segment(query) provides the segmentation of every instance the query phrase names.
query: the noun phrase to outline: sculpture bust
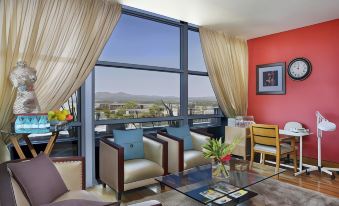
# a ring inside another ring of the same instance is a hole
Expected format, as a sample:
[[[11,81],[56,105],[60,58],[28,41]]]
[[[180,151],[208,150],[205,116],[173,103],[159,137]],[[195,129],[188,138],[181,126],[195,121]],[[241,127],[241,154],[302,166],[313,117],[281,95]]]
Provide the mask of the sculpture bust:
[[[17,94],[15,102],[14,101],[13,112],[15,114],[34,113],[38,113],[40,112],[40,108],[34,89],[34,84],[37,79],[36,72],[33,68],[28,67],[24,61],[18,61],[17,64],[16,68],[10,73],[10,79],[13,86],[17,88]]]

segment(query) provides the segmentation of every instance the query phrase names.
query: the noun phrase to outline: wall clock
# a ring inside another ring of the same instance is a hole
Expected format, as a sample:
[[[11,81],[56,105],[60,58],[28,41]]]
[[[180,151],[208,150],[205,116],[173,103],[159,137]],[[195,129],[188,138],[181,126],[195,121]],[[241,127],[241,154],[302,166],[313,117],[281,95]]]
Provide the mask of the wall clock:
[[[288,68],[288,74],[291,79],[301,81],[306,79],[311,74],[312,68],[311,62],[308,59],[304,58],[295,58],[289,63]]]

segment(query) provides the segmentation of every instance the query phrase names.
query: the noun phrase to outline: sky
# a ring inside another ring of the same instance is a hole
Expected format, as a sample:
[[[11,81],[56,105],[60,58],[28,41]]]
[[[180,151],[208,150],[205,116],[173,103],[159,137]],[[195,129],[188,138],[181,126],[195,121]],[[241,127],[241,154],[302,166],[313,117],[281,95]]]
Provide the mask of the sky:
[[[139,64],[176,68],[180,68],[180,28],[167,25],[127,15],[122,15],[117,25],[98,60],[126,63]],[[116,68],[112,68],[96,67],[95,74],[95,88],[96,92],[123,92],[131,94],[141,95],[180,96],[180,74],[148,71],[144,71]],[[200,44],[199,34],[190,30],[188,39],[189,49],[189,70],[206,71]],[[189,97],[193,97],[214,96],[208,77],[194,76],[189,76]]]

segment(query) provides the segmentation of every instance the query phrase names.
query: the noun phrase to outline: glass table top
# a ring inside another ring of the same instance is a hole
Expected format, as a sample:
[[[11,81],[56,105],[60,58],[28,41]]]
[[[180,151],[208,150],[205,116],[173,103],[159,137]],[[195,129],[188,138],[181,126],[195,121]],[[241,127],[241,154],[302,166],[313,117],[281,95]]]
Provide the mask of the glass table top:
[[[177,172],[169,175],[156,178],[157,181],[170,187],[175,190],[188,196],[203,204],[218,205],[214,202],[226,196],[228,197],[250,186],[275,176],[285,171],[286,170],[282,169],[275,173],[275,167],[256,163],[253,163],[252,169],[249,166],[249,161],[244,160],[232,159],[229,163],[230,174],[228,178],[223,178],[212,176],[212,166],[211,164],[200,166],[181,172]],[[211,189],[213,191],[217,191],[218,195],[213,195],[208,198],[203,194]],[[251,191],[247,191],[250,196]],[[256,195],[256,193],[253,194],[252,197]]]

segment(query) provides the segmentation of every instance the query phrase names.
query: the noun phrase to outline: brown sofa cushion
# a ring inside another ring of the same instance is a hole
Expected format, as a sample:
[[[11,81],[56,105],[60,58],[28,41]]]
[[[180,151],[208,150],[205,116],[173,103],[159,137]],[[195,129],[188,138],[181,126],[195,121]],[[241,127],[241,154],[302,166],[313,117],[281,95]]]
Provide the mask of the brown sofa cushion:
[[[116,203],[100,202],[88,200],[73,199],[71,200],[66,200],[58,202],[47,204],[41,205],[44,206],[119,206],[119,203]]]
[[[12,172],[14,177],[24,192],[27,198],[32,206],[38,206],[49,203],[53,202],[56,198],[65,193],[69,191],[68,190],[59,173],[56,168],[52,162],[44,153],[40,153],[37,157],[31,160],[15,163],[9,163],[8,167]]]

